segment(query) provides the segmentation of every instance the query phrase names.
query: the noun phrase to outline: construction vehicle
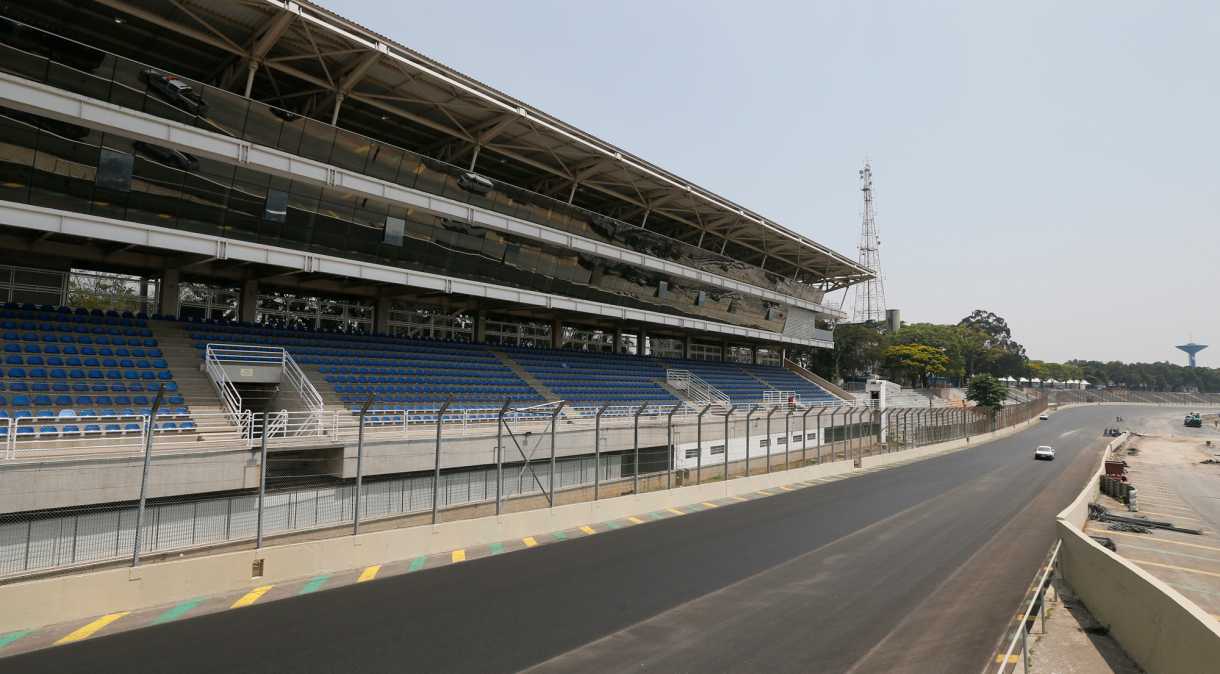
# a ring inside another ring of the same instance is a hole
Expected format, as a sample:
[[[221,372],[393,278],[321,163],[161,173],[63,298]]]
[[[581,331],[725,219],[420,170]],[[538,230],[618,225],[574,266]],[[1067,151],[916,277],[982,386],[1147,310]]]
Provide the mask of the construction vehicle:
[[[1184,427],[1201,428],[1202,426],[1202,417],[1198,412],[1187,414],[1184,419]]]

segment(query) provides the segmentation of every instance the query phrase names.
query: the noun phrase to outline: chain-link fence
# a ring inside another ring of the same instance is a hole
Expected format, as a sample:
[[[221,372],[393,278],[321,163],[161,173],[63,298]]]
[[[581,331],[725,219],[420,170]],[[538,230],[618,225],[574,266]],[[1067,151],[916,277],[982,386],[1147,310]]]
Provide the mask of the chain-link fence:
[[[637,408],[632,415],[565,421],[561,407],[524,414],[504,408],[494,423],[492,462],[461,466],[467,434],[445,440],[446,425],[435,426],[429,445],[432,470],[364,477],[366,442],[360,433],[355,447],[356,477],[345,477],[344,456],[308,449],[235,449],[196,453],[150,443],[146,461],[129,461],[118,468],[82,459],[56,464],[55,481],[39,475],[48,464],[8,464],[0,490],[10,502],[34,506],[0,516],[0,577],[13,577],[98,564],[139,562],[140,558],[212,547],[261,545],[273,538],[282,543],[295,535],[341,535],[360,530],[428,524],[659,490],[904,450],[976,435],[1029,420],[1046,408],[1044,397],[990,414],[971,408],[886,409],[773,407],[769,409],[706,408],[688,415]],[[38,508],[70,495],[78,501],[105,504]],[[256,437],[276,431],[276,425],[260,420],[255,426]],[[219,492],[216,485],[235,483],[243,487]]]

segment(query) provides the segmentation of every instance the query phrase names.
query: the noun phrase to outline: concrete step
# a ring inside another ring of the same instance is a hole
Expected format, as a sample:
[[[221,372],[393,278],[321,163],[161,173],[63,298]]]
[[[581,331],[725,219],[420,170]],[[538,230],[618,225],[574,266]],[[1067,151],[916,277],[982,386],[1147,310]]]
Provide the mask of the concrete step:
[[[559,400],[559,396],[557,395],[542,382],[504,352],[492,349],[491,352],[500,362],[511,369],[520,378],[538,393],[544,400],[549,401]]]
[[[198,350],[194,349],[182,329],[182,325],[172,321],[149,321],[149,326],[157,339],[165,360],[173,372],[179,395],[183,397],[192,415],[207,415],[209,426],[223,423],[234,429],[233,438],[240,438],[235,428],[218,414],[226,411],[217,394],[214,386],[206,374],[201,371],[202,358]],[[208,432],[209,437],[227,437],[227,431]]]

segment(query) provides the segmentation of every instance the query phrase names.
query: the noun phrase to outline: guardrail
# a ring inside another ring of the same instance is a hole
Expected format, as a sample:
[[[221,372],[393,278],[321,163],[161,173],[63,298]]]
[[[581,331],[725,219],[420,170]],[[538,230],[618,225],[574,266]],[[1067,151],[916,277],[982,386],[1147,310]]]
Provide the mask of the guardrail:
[[[1046,567],[1036,577],[1033,594],[1020,618],[1018,629],[1013,635],[1006,650],[999,659],[997,674],[1006,674],[1010,665],[1019,662],[1025,674],[1029,671],[1028,635],[1031,628],[1031,617],[1036,608],[1039,612],[1039,618],[1045,632],[1046,608],[1045,592],[1050,586],[1052,575],[1058,566],[1061,542],[1057,541],[1053,547]],[[1019,660],[1013,661],[1019,643],[1021,651]]]

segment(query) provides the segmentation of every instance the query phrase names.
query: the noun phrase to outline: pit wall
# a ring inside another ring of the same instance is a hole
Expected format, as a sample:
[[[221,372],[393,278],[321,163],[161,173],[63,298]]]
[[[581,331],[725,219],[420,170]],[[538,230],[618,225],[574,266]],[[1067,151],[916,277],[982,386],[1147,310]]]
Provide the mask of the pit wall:
[[[737,479],[565,505],[401,529],[394,529],[154,563],[134,568],[119,567],[0,585],[0,633],[94,616],[115,611],[132,610],[366,566],[562,530],[667,508],[734,496],[806,480],[850,474],[856,470],[853,461],[844,460]],[[975,446],[1019,432],[1037,420],[1031,420],[991,433],[895,453],[861,458],[861,469],[918,460]],[[263,576],[250,577],[254,560],[264,559]]]
[[[1067,583],[1100,623],[1109,627],[1110,633],[1130,656],[1146,671],[1162,674],[1194,674],[1216,670],[1220,657],[1220,623],[1171,587],[1137,566],[1093,541],[1083,530],[1088,517],[1088,505],[1099,498],[1099,478],[1105,471],[1102,463],[1078,498],[1057,516],[1057,527],[1061,542],[1060,568]],[[1125,434],[1108,445],[1106,455],[1127,439]]]

